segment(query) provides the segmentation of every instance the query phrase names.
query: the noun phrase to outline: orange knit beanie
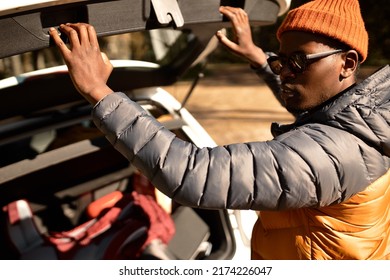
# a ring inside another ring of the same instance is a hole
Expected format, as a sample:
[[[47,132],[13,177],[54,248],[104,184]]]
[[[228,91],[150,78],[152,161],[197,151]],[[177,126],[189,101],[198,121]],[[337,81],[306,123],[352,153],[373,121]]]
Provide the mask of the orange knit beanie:
[[[360,10],[360,6],[358,0],[313,0],[299,7],[289,11],[286,17],[277,31],[277,37],[280,41],[281,34],[287,31],[305,31],[323,35],[337,40],[349,46],[358,52],[361,57],[361,63],[366,59],[368,51],[368,36]]]

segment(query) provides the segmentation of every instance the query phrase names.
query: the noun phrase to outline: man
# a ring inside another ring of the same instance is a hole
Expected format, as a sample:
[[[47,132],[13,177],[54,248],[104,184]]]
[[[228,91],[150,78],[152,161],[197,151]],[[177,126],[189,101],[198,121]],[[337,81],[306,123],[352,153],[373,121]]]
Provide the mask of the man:
[[[257,70],[269,68],[280,77],[281,87],[280,95],[285,106],[298,117],[293,124],[273,127],[274,140],[270,141],[236,144],[220,147],[199,149],[192,144],[179,139],[142,110],[139,106],[122,93],[115,93],[105,84],[113,68],[107,59],[101,55],[93,26],[82,24],[61,25],[61,29],[70,39],[70,49],[65,45],[54,29],[50,31],[68,66],[72,80],[79,91],[94,106],[93,117],[95,124],[104,132],[111,143],[152,181],[157,188],[180,203],[193,207],[249,209],[261,211],[252,235],[252,259],[390,259],[390,170],[390,113],[390,67],[386,66],[361,83],[356,85],[355,74],[359,64],[367,57],[368,39],[357,0],[315,0],[289,12],[277,33],[280,43],[279,56],[268,58],[268,66],[264,60],[257,60],[262,54],[250,41],[234,43],[220,35],[220,40],[239,53],[247,42],[250,52],[242,53]],[[233,13],[238,9],[220,8],[231,19],[235,30],[241,31]]]

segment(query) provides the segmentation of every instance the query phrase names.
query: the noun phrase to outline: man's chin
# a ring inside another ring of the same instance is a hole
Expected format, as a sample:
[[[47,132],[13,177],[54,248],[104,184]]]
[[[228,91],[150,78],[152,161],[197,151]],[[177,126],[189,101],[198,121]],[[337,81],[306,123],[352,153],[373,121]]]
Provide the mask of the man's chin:
[[[292,114],[292,115],[297,116],[303,113],[304,112],[306,111],[298,108],[297,108],[289,106],[286,106],[287,111]]]

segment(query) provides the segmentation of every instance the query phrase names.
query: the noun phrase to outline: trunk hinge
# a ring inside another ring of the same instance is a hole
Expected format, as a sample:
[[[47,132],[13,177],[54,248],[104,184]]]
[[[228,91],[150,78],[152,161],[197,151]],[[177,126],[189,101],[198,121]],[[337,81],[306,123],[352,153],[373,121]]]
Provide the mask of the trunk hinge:
[[[151,0],[152,4],[153,7],[159,23],[165,25],[165,24],[169,24],[173,21],[175,27],[182,27],[184,24],[184,19],[183,17],[179,6],[177,0]]]

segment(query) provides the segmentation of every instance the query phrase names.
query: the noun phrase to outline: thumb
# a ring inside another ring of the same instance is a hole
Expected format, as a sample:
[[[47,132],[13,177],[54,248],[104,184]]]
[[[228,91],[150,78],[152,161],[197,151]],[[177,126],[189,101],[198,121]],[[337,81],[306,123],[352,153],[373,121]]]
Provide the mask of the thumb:
[[[219,41],[222,41],[225,37],[226,39],[226,30],[222,29],[220,30],[218,30],[216,34],[217,37]]]
[[[227,37],[224,31],[222,30],[218,30],[220,31],[217,31],[216,35],[220,43],[221,43],[229,49],[234,52],[237,52],[238,50],[238,45],[234,42],[227,38]]]
[[[102,59],[104,64],[105,64],[106,70],[108,74],[108,76],[110,75],[113,69],[113,66],[110,60],[107,55],[103,52],[101,52]],[[108,77],[107,78],[108,80]]]
[[[101,52],[101,54],[103,61],[106,65],[110,65],[112,68],[112,65],[109,59],[105,53],[103,52]]]

